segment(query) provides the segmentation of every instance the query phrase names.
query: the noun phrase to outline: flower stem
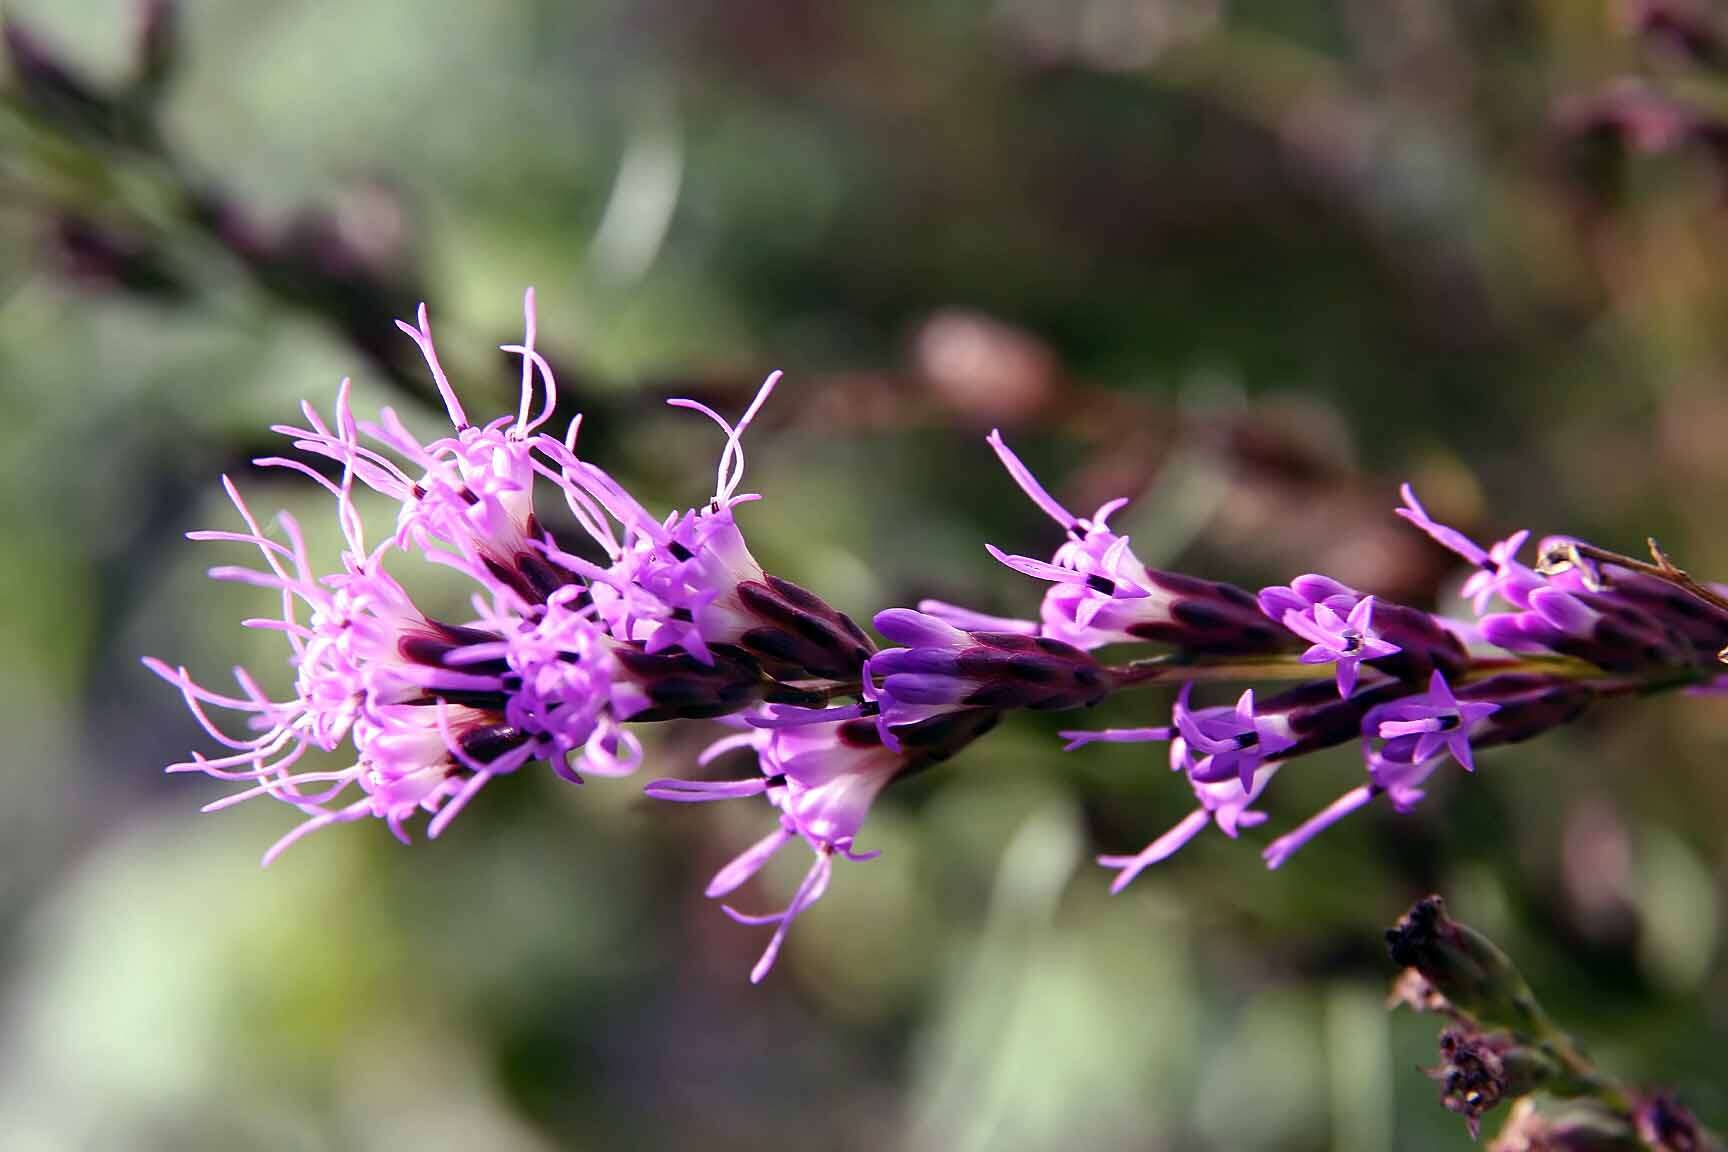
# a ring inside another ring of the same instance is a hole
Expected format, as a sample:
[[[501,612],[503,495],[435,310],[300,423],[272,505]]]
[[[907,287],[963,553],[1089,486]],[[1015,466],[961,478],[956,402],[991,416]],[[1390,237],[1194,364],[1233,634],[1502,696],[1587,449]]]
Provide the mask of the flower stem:
[[[1180,656],[1153,657],[1107,668],[1118,688],[1161,683],[1208,682],[1305,681],[1326,675],[1323,668],[1301,662],[1296,656],[1273,656],[1241,658],[1192,659]],[[1506,673],[1527,673],[1583,680],[1613,680],[1590,662],[1563,656],[1477,656],[1458,680],[1467,683]]]
[[[1264,681],[1275,680],[1312,680],[1319,674],[1314,665],[1301,663],[1294,657],[1264,656],[1257,657],[1192,660],[1177,656],[1158,656],[1106,668],[1119,688],[1156,683]]]

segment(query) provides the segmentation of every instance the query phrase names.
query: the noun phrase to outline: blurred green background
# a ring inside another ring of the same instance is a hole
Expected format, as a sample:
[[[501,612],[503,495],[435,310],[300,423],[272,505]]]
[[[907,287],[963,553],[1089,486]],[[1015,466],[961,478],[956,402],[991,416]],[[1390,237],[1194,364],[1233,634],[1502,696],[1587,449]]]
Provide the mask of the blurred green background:
[[[216,478],[231,472],[260,508],[291,507],[333,557],[334,520],[311,486],[249,466],[302,397],[327,405],[341,376],[430,429],[426,382],[388,322],[423,298],[471,413],[513,403],[506,357],[527,283],[588,450],[667,506],[703,498],[718,442],[707,424],[660,403],[687,394],[736,410],[770,368],[789,375],[751,440],[747,531],[762,562],[860,616],[928,594],[1026,614],[1038,588],[989,561],[982,542],[1036,554],[1056,541],[981,442],[999,424],[1066,499],[1137,498],[1123,520],[1146,561],[1257,586],[1318,569],[1379,593],[1442,605],[1460,573],[1391,514],[1398,480],[1414,479],[1436,512],[1482,533],[1570,531],[1633,552],[1650,532],[1695,573],[1728,576],[1728,152],[1720,58],[1631,0],[971,0],[870,4],[376,0],[202,0],[119,110],[89,107],[15,61],[0,122],[0,721],[0,1149],[998,1149],[1442,1150],[1469,1144],[1418,1067],[1434,1063],[1432,1022],[1386,1011],[1381,929],[1431,889],[1515,954],[1550,1007],[1616,1072],[1676,1088],[1710,1120],[1726,1122],[1728,728],[1714,699],[1631,702],[1439,782],[1418,814],[1363,813],[1275,872],[1214,831],[1113,899],[1092,853],[1136,850],[1191,806],[1156,746],[1059,754],[1054,720],[1018,717],[947,766],[889,791],[864,834],[880,861],[842,870],[763,988],[744,981],[762,939],[700,897],[708,874],[764,829],[762,806],[653,807],[630,782],[572,788],[533,772],[493,785],[440,842],[404,849],[373,825],[320,832],[263,873],[255,862],[292,816],[267,802],[201,818],[222,785],[158,770],[204,742],[174,694],[137,664],[149,652],[218,679],[236,661],[283,676],[281,649],[236,625],[263,601],[201,573],[238,555],[178,534],[231,521]],[[137,72],[139,5],[121,0],[11,0],[5,13],[93,91],[119,92]],[[1268,798],[1275,834],[1357,781],[1350,750],[1288,770]],[[656,729],[647,775],[686,773],[709,729]],[[1168,705],[1157,692],[1112,703],[1095,722],[1156,723]],[[804,864],[788,853],[743,902],[781,905]]]

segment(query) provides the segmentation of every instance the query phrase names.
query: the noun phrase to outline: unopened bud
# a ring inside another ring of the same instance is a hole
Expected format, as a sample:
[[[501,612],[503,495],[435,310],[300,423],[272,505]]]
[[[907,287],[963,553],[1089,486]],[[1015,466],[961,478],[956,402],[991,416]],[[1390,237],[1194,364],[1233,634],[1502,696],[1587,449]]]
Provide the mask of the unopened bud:
[[[1389,954],[1396,965],[1416,968],[1441,996],[1484,1026],[1527,1031],[1541,1021],[1541,1012],[1526,982],[1506,954],[1480,933],[1447,917],[1442,898],[1431,895],[1416,903],[1386,936]]]
[[[634,681],[645,697],[644,707],[629,714],[632,721],[709,718],[735,713],[759,697],[765,684],[759,663],[747,653],[729,646],[711,646],[712,663],[705,663],[678,649],[649,654],[632,646],[619,645],[614,653],[628,678]]]
[[[755,625],[742,632],[738,643],[767,666],[777,680],[802,675],[835,679],[856,678],[875,647],[854,621],[815,594],[787,580],[765,573],[760,580],[747,580],[736,585],[736,598],[741,608],[755,618]]]
[[[930,727],[931,721],[966,713],[998,713],[1011,710],[1053,711],[1089,707],[1107,697],[1112,684],[1104,668],[1086,651],[1054,638],[999,631],[967,631],[926,613],[896,607],[876,614],[875,627],[899,646],[872,655],[865,671],[867,695],[877,705],[883,725],[921,746],[932,733],[945,745],[951,737],[943,726]],[[968,726],[980,721],[949,721]]]

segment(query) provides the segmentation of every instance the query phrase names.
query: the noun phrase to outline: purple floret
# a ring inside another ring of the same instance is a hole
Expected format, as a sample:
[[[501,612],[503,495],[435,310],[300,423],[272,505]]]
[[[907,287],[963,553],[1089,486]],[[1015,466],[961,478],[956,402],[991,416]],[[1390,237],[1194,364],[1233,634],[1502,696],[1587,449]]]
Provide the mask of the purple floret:
[[[1050,583],[1041,608],[1041,633],[1089,651],[1112,643],[1157,642],[1198,653],[1251,653],[1275,651],[1292,643],[1289,634],[1262,613],[1252,595],[1232,585],[1148,568],[1132,553],[1129,540],[1108,528],[1108,517],[1128,502],[1123,499],[1108,501],[1086,520],[1073,515],[1039,483],[1024,464],[995,430],[987,440],[1004,466],[1031,501],[1066,530],[1068,537],[1048,562],[987,547],[995,559],[1021,573]]]

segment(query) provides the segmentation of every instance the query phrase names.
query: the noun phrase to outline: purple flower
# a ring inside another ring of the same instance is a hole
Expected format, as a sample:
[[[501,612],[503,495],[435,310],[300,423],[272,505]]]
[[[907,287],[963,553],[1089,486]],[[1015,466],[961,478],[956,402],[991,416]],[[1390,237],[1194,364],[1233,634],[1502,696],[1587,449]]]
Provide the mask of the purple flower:
[[[147,659],[147,666],[179,689],[197,720],[229,753],[216,759],[199,754],[169,771],[196,771],[249,786],[211,809],[265,794],[297,808],[306,819],[265,854],[267,864],[301,836],[334,823],[378,817],[406,841],[406,822],[418,811],[430,813],[429,835],[436,837],[488,781],[542,759],[564,778],[629,774],[641,760],[640,744],[621,725],[632,717],[709,716],[749,706],[760,691],[761,673],[753,660],[730,658],[698,668],[647,655],[609,633],[588,587],[546,558],[553,549],[533,516],[532,481],[547,468],[535,458],[536,432],[552,409],[552,375],[533,346],[535,324],[532,292],[525,297],[526,340],[507,348],[525,359],[518,416],[473,427],[438,364],[422,307],[418,327],[404,327],[422,348],[457,434],[422,446],[387,409],[376,426],[356,421],[344,381],[331,426],[306,405],[307,429],[286,429],[304,451],[340,464],[336,479],[291,458],[261,460],[309,476],[334,497],[345,543],[337,573],[319,574],[295,522],[279,516],[281,540],[266,531],[230,482],[223,480],[245,530],[193,532],[192,539],[246,544],[258,550],[263,567],[215,567],[212,577],[268,588],[281,596],[280,616],[245,622],[283,635],[296,676],[293,695],[274,699],[244,670],[235,670],[238,692],[218,693],[195,682],[186,669]],[[439,564],[473,581],[476,618],[452,624],[423,615],[386,568],[386,561],[404,556]],[[403,503],[395,534],[371,548],[353,496],[361,483]],[[354,761],[334,770],[296,771],[307,749],[334,752],[348,742]],[[210,718],[215,707],[245,715],[251,734],[231,736]]]
[[[1134,855],[1099,855],[1096,860],[1101,866],[1118,870],[1111,886],[1111,893],[1120,893],[1146,868],[1172,856],[1211,822],[1233,839],[1241,829],[1263,823],[1267,816],[1252,807],[1280,766],[1273,762],[1258,764],[1245,786],[1236,776],[1205,782],[1191,773],[1189,779],[1199,806],[1175,826]],[[1184,739],[1177,737],[1172,741],[1173,759],[1181,754],[1175,749]]]
[[[1550,585],[1530,593],[1525,611],[1487,615],[1480,620],[1483,637],[1491,644],[1518,653],[1554,652],[1588,661],[1605,670],[1633,674],[1680,668],[1696,663],[1710,668],[1717,662],[1713,650],[1697,647],[1678,629],[1615,592],[1568,591]]]
[[[1287,760],[1358,738],[1367,715],[1409,688],[1391,679],[1344,698],[1338,697],[1334,685],[1322,681],[1297,686],[1257,705],[1249,694],[1234,708],[1188,709],[1186,686],[1177,704],[1174,728],[1133,728],[1062,732],[1069,750],[1091,743],[1170,740],[1171,769],[1185,772],[1201,806],[1184,821],[1135,856],[1102,857],[1101,862],[1124,870],[1114,888],[1118,891],[1146,867],[1169,856],[1213,820],[1231,837],[1239,828],[1263,822],[1264,816],[1252,808],[1279,765]],[[1356,790],[1310,823],[1267,849],[1267,860],[1273,867],[1318,831],[1385,790],[1383,785]],[[1235,771],[1217,772],[1216,753],[1198,755],[1189,735],[1200,735],[1216,746],[1220,737],[1244,732],[1251,722],[1256,731],[1258,756],[1243,756],[1234,763]],[[1245,781],[1239,772],[1246,760],[1253,774]],[[1413,748],[1415,737],[1403,742]]]
[[[1469,740],[1474,727],[1500,707],[1496,703],[1459,701],[1444,678],[1437,670],[1432,676],[1428,692],[1385,705],[1371,713],[1368,719],[1382,739],[1392,740],[1402,737],[1415,737],[1416,741],[1411,759],[1416,762],[1428,761],[1444,748],[1467,770],[1475,770]]]
[[[1585,558],[1567,537],[1549,537],[1540,542],[1541,573],[1524,566],[1515,557],[1529,534],[1521,530],[1485,551],[1456,530],[1434,522],[1406,484],[1399,514],[1479,569],[1462,587],[1479,617],[1479,634],[1485,642],[1519,653],[1552,652],[1584,660],[1610,671],[1635,674],[1689,666],[1713,667],[1728,637],[1728,614],[1666,581]],[[1507,613],[1483,614],[1496,594],[1515,610]]]
[[[1257,598],[1262,611],[1317,647],[1303,659],[1321,663],[1334,659],[1328,652],[1351,656],[1350,632],[1362,632],[1348,623],[1351,612],[1370,611],[1372,639],[1389,648],[1350,663],[1363,663],[1388,676],[1414,683],[1426,681],[1435,669],[1455,676],[1469,666],[1469,655],[1459,635],[1459,625],[1397,603],[1375,600],[1371,609],[1361,610],[1365,595],[1329,577],[1312,573],[1295,578],[1289,585],[1263,588]],[[1321,626],[1320,609],[1326,609],[1327,626]],[[1356,675],[1346,675],[1345,682],[1354,686]]]
[[[627,661],[636,654],[606,635],[583,602],[582,590],[573,586],[555,591],[541,610],[521,613],[511,596],[495,593],[491,602],[477,601],[478,620],[460,630],[462,645],[431,644],[416,653],[423,659],[432,659],[461,679],[454,685],[432,687],[446,698],[458,692],[503,714],[506,724],[520,733],[533,759],[546,759],[559,774],[580,783],[581,774],[616,776],[631,774],[641,761],[641,747],[636,737],[621,727],[621,722],[642,715],[657,703],[658,682],[632,675]]]
[[[1240,829],[1264,822],[1266,815],[1252,807],[1280,766],[1277,756],[1298,746],[1297,734],[1291,723],[1297,712],[1256,713],[1252,691],[1245,692],[1234,708],[1188,709],[1187,701],[1191,685],[1185,685],[1174,708],[1174,727],[1061,732],[1070,750],[1094,742],[1130,742],[1170,740],[1170,767],[1184,772],[1200,805],[1177,825],[1133,856],[1099,855],[1099,864],[1119,871],[1110,889],[1118,894],[1146,868],[1173,855],[1211,822],[1234,839]]]
[[[671,405],[697,410],[712,419],[725,434],[714,494],[707,504],[661,520],[652,515],[611,475],[576,456],[573,444],[541,439],[536,447],[557,469],[544,471],[561,485],[574,515],[610,558],[606,565],[595,564],[558,549],[547,550],[553,564],[588,582],[595,609],[616,638],[641,643],[650,654],[678,647],[699,661],[712,662],[714,648],[737,647],[763,663],[771,675],[854,680],[874,646],[851,619],[794,583],[765,573],[750,551],[734,517],[734,508],[759,497],[738,491],[744,473],[743,435],[781,378],[777,372],[767,379],[735,426],[698,401],[672,400]]]
[[[284,513],[278,519],[287,543],[269,538],[230,481],[223,481],[248,531],[193,532],[194,539],[250,543],[260,551],[265,568],[217,567],[211,576],[273,589],[282,595],[281,617],[248,620],[247,625],[282,633],[297,673],[293,698],[273,700],[243,668],[235,671],[239,695],[218,693],[195,683],[186,669],[147,659],[147,666],[179,689],[200,725],[230,753],[215,759],[198,754],[168,771],[195,771],[251,786],[206,808],[211,811],[263,794],[297,807],[308,818],[265,853],[266,865],[291,843],[320,827],[374,816],[406,842],[405,822],[418,810],[434,814],[427,832],[434,838],[490,778],[515,771],[532,758],[551,758],[567,775],[581,769],[617,775],[633,769],[637,748],[617,727],[638,705],[634,695],[615,681],[616,668],[604,633],[558,601],[529,621],[509,586],[495,582],[481,619],[466,625],[447,625],[424,617],[382,565],[385,548],[366,553],[347,478],[339,488],[341,520],[350,533],[340,574],[316,576],[296,522]],[[356,759],[342,769],[295,772],[307,749],[332,751],[351,741]],[[246,714],[253,736],[232,737],[209,718],[211,706]],[[362,795],[337,801],[356,786]]]
[[[1250,790],[1254,776],[1263,761],[1274,756],[1295,744],[1286,716],[1256,715],[1253,690],[1244,691],[1233,708],[1217,707],[1190,709],[1187,704],[1192,685],[1185,684],[1176,702],[1172,718],[1182,740],[1172,745],[1172,768],[1183,768],[1196,780],[1210,783],[1236,776],[1243,790]]]
[[[428,559],[456,567],[478,580],[501,579],[527,600],[539,601],[572,579],[545,560],[543,537],[533,513],[536,444],[544,439],[536,431],[550,419],[556,400],[556,385],[548,363],[534,348],[536,325],[533,291],[524,297],[525,337],[521,344],[503,346],[524,360],[519,408],[515,417],[501,417],[479,428],[471,424],[437,357],[424,304],[420,307],[416,325],[397,324],[420,347],[456,434],[423,444],[390,408],[382,409],[377,423],[355,420],[346,380],[339,391],[333,427],[309,404],[302,405],[307,427],[275,426],[301,451],[337,462],[349,476],[401,504],[395,546],[419,549]],[[337,495],[335,484],[301,460],[271,456],[256,463],[298,471]]]
[[[1369,783],[1345,793],[1297,827],[1274,841],[1261,854],[1270,869],[1276,869],[1313,838],[1379,796],[1387,796],[1399,812],[1407,812],[1422,800],[1422,785],[1444,761],[1448,751],[1467,769],[1473,769],[1469,739],[1471,727],[1501,708],[1495,703],[1459,703],[1437,671],[1427,694],[1373,707],[1362,720],[1363,731],[1386,738],[1384,749],[1365,748],[1369,770]]]
[[[1517,562],[1516,555],[1530,534],[1527,530],[1518,530],[1506,538],[1491,545],[1484,560],[1479,562],[1479,570],[1471,575],[1460,589],[1460,595],[1470,601],[1477,615],[1481,615],[1494,595],[1510,588],[1508,599],[1525,594],[1536,585],[1535,574]]]
[[[971,634],[930,615],[903,608],[880,611],[873,620],[878,631],[900,646],[880,651],[865,664],[865,697],[876,706],[885,741],[893,742],[892,728],[910,725],[968,707],[967,700],[983,687],[981,682],[960,674],[960,656],[973,646]]]
[[[1562,677],[1510,672],[1477,681],[1458,690],[1465,709],[1476,710],[1468,750],[1521,742],[1573,721],[1597,698],[1597,690],[1590,683]],[[1263,854],[1268,867],[1277,868],[1322,831],[1383,795],[1399,813],[1411,811],[1424,797],[1423,784],[1446,761],[1450,746],[1430,740],[1431,733],[1425,729],[1391,736],[1377,749],[1365,739],[1368,784],[1352,789],[1297,828],[1270,844]],[[1360,722],[1365,738],[1381,734],[1381,722],[1394,704],[1370,707]]]
[[[1693,1113],[1670,1092],[1651,1092],[1638,1095],[1633,1111],[1633,1120],[1639,1138],[1649,1148],[1671,1149],[1675,1152],[1705,1152],[1713,1146],[1711,1138]]]
[[[1026,635],[1036,635],[1039,630],[1038,622],[1016,618],[995,616],[938,600],[926,599],[918,602],[918,611],[961,629],[969,631],[1005,632]]]
[[[1252,595],[1231,585],[1149,569],[1131,552],[1128,538],[1115,534],[1107,525],[1108,517],[1128,502],[1122,498],[1105,503],[1088,519],[1077,518],[1050,495],[995,430],[987,440],[1017,484],[1035,504],[1069,533],[1049,563],[988,548],[995,559],[1024,574],[1051,582],[1041,608],[1042,634],[1088,650],[1114,643],[1156,641],[1195,651],[1230,653],[1271,651],[1281,647],[1289,638],[1261,613]]]
[[[1485,616],[1481,622],[1484,639],[1508,650],[1523,653],[1554,652],[1585,660],[1611,672],[1639,675],[1692,668],[1716,669],[1723,645],[1728,642],[1728,613],[1668,581],[1579,555],[1576,540],[1552,536],[1540,542],[1547,582],[1528,596],[1522,611]]]
[[[1389,742],[1384,750],[1365,749],[1369,775],[1369,783],[1348,791],[1331,804],[1290,832],[1273,841],[1261,854],[1269,870],[1279,868],[1297,851],[1334,824],[1383,795],[1387,796],[1398,812],[1408,812],[1423,798],[1422,784],[1444,762],[1444,755],[1437,750],[1420,756],[1419,738],[1407,737]]]
[[[758,498],[737,492],[745,469],[742,436],[780,380],[777,372],[768,378],[736,426],[696,401],[672,400],[674,406],[694,408],[713,419],[727,437],[717,471],[715,492],[707,504],[663,519],[653,516],[610,474],[575,455],[573,439],[562,444],[544,437],[536,446],[555,468],[545,470],[559,484],[576,519],[609,556],[609,565],[597,565],[561,550],[549,553],[554,564],[590,582],[596,610],[617,638],[642,643],[650,653],[678,647],[700,660],[709,660],[711,644],[737,644],[756,623],[753,613],[739,600],[739,586],[763,580],[763,571],[749,550],[732,512],[735,506]]]
[[[1382,640],[1372,628],[1373,596],[1360,599],[1345,615],[1326,603],[1317,603],[1304,611],[1288,610],[1282,617],[1283,625],[1312,645],[1299,657],[1302,663],[1334,663],[1339,696],[1347,697],[1354,691],[1360,662],[1393,655],[1399,651],[1398,646]]]
[[[652,781],[644,790],[651,798],[692,803],[765,794],[779,813],[778,827],[717,872],[705,891],[708,898],[724,898],[748,881],[783,847],[796,837],[804,840],[815,854],[812,864],[785,910],[767,915],[746,915],[726,906],[724,911],[743,924],[775,924],[774,934],[751,974],[751,982],[758,983],[770,972],[793,921],[821,897],[828,886],[835,855],[857,862],[872,859],[878,853],[856,851],[853,845],[875,799],[889,782],[908,768],[905,756],[883,744],[874,721],[853,717],[838,721],[756,729],[718,740],[704,752],[699,762],[705,764],[732,749],[748,747],[757,753],[761,776],[745,780],[712,782],[666,779]]]
[[[1528,593],[1544,584],[1542,578],[1516,560],[1516,554],[1530,534],[1522,529],[1485,550],[1457,530],[1433,520],[1418,500],[1408,483],[1399,488],[1405,506],[1396,510],[1397,514],[1478,569],[1464,584],[1460,594],[1471,601],[1475,612],[1480,616],[1496,593],[1516,607],[1526,607]]]

